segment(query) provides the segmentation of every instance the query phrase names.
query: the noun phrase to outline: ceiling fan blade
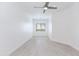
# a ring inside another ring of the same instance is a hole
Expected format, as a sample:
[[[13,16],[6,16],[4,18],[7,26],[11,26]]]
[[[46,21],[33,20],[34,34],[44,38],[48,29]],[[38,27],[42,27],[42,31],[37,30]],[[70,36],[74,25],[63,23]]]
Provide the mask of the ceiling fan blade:
[[[48,9],[57,9],[57,7],[48,7]]]
[[[36,8],[44,8],[42,7],[33,7]]]
[[[46,10],[43,10],[43,12],[44,14]]]
[[[44,6],[45,7],[47,7],[49,3],[50,2],[46,2]]]

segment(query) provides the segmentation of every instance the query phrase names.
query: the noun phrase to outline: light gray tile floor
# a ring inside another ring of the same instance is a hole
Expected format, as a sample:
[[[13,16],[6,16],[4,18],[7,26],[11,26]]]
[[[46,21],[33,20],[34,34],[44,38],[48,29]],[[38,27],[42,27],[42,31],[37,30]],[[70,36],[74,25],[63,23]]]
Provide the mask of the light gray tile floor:
[[[79,56],[79,51],[78,51],[70,46],[60,43],[49,40],[48,37],[33,37],[33,38],[25,43],[19,48],[10,55],[13,56]]]

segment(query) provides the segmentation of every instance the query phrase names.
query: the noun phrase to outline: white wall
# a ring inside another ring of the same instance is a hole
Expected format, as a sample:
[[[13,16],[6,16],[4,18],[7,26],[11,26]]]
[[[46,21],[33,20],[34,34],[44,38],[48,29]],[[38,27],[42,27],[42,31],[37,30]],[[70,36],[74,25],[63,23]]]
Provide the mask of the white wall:
[[[79,51],[79,3],[75,3],[73,10],[73,14],[74,18],[73,17],[74,21],[73,28],[72,27],[73,31],[73,36],[75,48],[77,48]]]
[[[28,17],[26,14],[27,13],[23,11],[23,7],[22,9],[17,3],[0,3],[0,55],[8,55],[17,48],[25,42],[31,38],[32,34],[32,22]]]
[[[64,10],[52,15],[52,19],[53,21],[52,20],[53,24],[53,31],[52,40],[66,44],[68,44],[74,47],[79,50],[79,3],[74,3],[73,6],[72,6],[69,8]]]

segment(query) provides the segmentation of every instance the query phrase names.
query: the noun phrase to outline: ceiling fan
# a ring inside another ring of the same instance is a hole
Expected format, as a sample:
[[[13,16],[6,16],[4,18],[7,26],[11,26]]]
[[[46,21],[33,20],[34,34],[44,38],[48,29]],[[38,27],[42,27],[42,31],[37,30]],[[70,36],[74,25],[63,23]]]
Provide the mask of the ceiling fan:
[[[49,2],[45,2],[45,5],[42,7],[33,7],[36,8],[43,8],[43,10],[44,8],[43,13],[45,13],[47,9],[57,9],[57,6],[55,5],[51,6],[53,7],[48,6],[49,4]]]

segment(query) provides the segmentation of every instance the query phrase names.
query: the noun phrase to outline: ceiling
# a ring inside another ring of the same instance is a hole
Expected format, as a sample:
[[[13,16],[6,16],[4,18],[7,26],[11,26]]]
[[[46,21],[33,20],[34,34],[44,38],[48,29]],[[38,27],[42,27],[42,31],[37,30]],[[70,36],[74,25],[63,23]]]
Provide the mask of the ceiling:
[[[33,8],[36,7],[40,7],[44,6],[45,2],[9,2],[11,3],[8,2],[4,3],[0,3],[0,7],[1,5],[2,4],[6,6],[7,6],[7,5],[11,7],[9,8],[13,8],[14,5],[16,8],[20,8],[18,9],[24,12],[24,13],[31,14],[43,14],[43,8]],[[49,14],[56,13],[63,11],[73,6],[74,3],[72,2],[51,2],[50,1],[49,6],[53,7],[51,6],[55,5],[59,8],[57,9],[52,9],[50,10],[48,9],[45,14]]]
[[[40,7],[44,6],[45,3],[43,2],[21,2],[16,4],[20,5],[18,6],[20,7],[24,10],[22,11],[25,11],[32,14],[38,14],[43,13],[43,8],[33,8],[36,7]],[[49,14],[54,12],[57,13],[55,12],[60,12],[65,10],[71,7],[74,3],[70,2],[50,2],[49,5],[50,6],[56,5],[58,8],[57,10],[55,9],[48,10],[47,9],[46,14]]]

